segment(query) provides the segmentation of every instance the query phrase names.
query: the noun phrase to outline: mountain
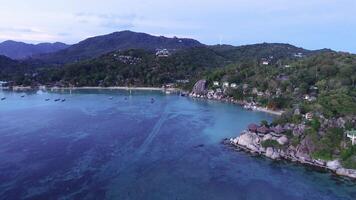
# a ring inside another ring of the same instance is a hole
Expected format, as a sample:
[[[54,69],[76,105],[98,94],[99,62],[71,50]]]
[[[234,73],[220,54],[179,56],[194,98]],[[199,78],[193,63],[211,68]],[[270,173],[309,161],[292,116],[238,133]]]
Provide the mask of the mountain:
[[[98,57],[98,56],[114,51],[134,49],[141,49],[148,50],[152,51],[158,49],[167,49],[172,51],[180,49],[184,49],[194,47],[205,46],[196,40],[183,38],[169,38],[161,36],[155,36],[144,33],[140,33],[129,31],[122,31],[120,32],[116,32],[106,35],[89,38],[76,44],[75,44],[68,48],[57,52],[39,56],[35,57],[46,62],[53,63],[66,63]]]
[[[40,54],[50,53],[65,49],[69,46],[63,43],[47,43],[33,44],[29,44],[22,42],[18,42],[9,40],[1,43],[0,44],[0,55],[3,55],[9,57],[13,59],[23,59],[28,58],[35,55]]]

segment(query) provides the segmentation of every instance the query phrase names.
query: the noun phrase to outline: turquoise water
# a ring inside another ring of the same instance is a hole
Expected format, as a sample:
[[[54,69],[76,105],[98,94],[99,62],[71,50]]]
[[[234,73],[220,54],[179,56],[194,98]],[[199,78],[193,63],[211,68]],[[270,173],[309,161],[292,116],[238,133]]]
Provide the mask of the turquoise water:
[[[0,97],[6,97],[5,101],[0,101],[0,199],[174,199],[240,199],[244,200],[263,199],[319,199],[356,199],[356,183],[348,180],[336,177],[329,173],[317,171],[298,165],[285,162],[276,162],[259,157],[253,157],[242,152],[236,152],[221,144],[221,139],[235,136],[251,122],[258,122],[263,119],[272,120],[272,116],[263,113],[246,111],[237,106],[226,104],[192,99],[155,92],[133,91],[131,95],[128,91],[108,90],[65,90],[60,92],[36,92],[20,93],[0,91]],[[54,102],[56,98],[66,98],[65,102]],[[151,98],[156,99],[152,104]]]

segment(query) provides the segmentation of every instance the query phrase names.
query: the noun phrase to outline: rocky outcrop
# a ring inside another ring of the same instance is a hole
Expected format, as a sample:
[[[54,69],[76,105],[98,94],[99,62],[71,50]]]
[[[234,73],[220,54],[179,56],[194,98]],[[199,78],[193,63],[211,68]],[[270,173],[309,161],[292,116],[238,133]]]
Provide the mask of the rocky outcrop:
[[[206,86],[206,82],[207,84],[206,80],[199,80],[194,86],[191,94],[194,95],[206,95],[207,91]]]
[[[336,175],[337,174],[341,176],[346,176],[351,178],[355,178],[356,180],[356,170],[342,168],[338,168],[336,171]]]
[[[270,158],[273,159],[279,159],[281,156],[279,152],[275,149],[272,147],[268,147],[266,150],[265,156]]]
[[[276,136],[275,134],[271,133],[263,135],[258,133],[249,131],[245,131],[239,136],[235,138],[230,138],[229,143],[233,146],[246,151],[263,155],[267,157],[275,160],[280,159],[284,159],[318,167],[330,170],[338,175],[342,176],[346,176],[352,178],[356,178],[356,170],[343,168],[338,160],[330,161],[317,160],[313,159],[310,155],[315,149],[310,137],[306,136],[300,143],[299,145],[295,147],[289,144],[288,138],[284,135]],[[281,147],[271,147],[264,148],[261,143],[268,140],[273,140],[278,142]]]
[[[281,137],[277,139],[277,142],[281,145],[286,145],[288,142],[289,141],[287,137],[283,135],[282,137],[281,135]]]
[[[328,161],[326,164],[327,167],[332,170],[338,170],[336,169],[341,168],[341,165],[339,161],[337,160],[333,160],[335,161]]]

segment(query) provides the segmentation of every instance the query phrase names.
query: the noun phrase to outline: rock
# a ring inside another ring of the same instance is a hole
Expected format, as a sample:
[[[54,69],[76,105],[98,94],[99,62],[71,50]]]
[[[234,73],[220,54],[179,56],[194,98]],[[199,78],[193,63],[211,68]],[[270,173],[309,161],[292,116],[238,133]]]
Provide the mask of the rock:
[[[266,136],[265,134],[262,140],[263,141],[270,140],[274,137],[270,134],[266,134]]]
[[[248,146],[250,144],[254,144],[254,143],[258,137],[257,135],[251,132],[246,132],[242,134],[241,134],[238,141],[238,144],[242,146]]]
[[[199,80],[194,86],[192,92],[193,94],[198,95],[205,95],[207,93],[206,86],[206,80]]]
[[[314,160],[314,163],[318,165],[325,166],[326,165],[325,161],[321,160]]]
[[[277,142],[281,145],[286,145],[289,141],[287,137],[285,136],[283,136],[279,138],[278,137]]]
[[[244,146],[252,151],[258,152],[259,150],[259,146],[258,144],[260,139],[259,138],[255,133],[250,132],[246,132],[241,135],[240,136],[238,140],[238,145]]]
[[[303,135],[305,129],[305,125],[301,124],[300,124],[296,126],[292,129],[292,132],[294,136],[299,136]]]
[[[272,147],[268,147],[266,150],[266,154],[265,152],[266,157],[268,157],[272,159],[278,159],[280,158],[280,154],[273,148]]]
[[[336,170],[339,168],[341,168],[341,165],[339,161],[337,160],[333,160],[335,161],[328,161],[326,164],[326,166],[330,169],[335,171]]]
[[[336,174],[340,175],[341,176],[345,176],[353,178],[356,178],[356,170],[341,168],[340,168],[336,170]]]
[[[310,161],[311,159],[310,154],[315,151],[315,146],[312,141],[312,139],[308,136],[306,136],[300,143],[297,148],[296,156],[302,160],[300,161]]]
[[[232,144],[238,144],[239,138],[240,137],[235,137],[237,138],[231,138],[230,141]]]
[[[300,109],[298,108],[294,110],[294,115],[300,115],[301,113]]]

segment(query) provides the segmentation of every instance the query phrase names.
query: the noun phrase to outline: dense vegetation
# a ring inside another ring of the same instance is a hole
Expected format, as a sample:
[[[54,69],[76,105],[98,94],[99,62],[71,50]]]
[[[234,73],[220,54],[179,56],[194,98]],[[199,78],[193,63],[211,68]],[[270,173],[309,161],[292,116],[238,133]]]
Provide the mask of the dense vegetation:
[[[119,32],[115,32],[107,35],[98,36],[87,39],[71,46],[61,51],[45,55],[40,55],[35,57],[46,62],[53,63],[58,63],[60,64],[74,62],[87,59],[95,58],[104,54],[115,51],[123,51],[131,49],[142,49],[150,51],[158,49],[169,49],[170,51],[174,51],[178,49],[183,49],[195,47],[200,47],[204,45],[197,41],[192,39],[178,38],[167,38],[162,36],[160,37],[155,36],[144,33],[138,33],[130,31],[123,31]]]

